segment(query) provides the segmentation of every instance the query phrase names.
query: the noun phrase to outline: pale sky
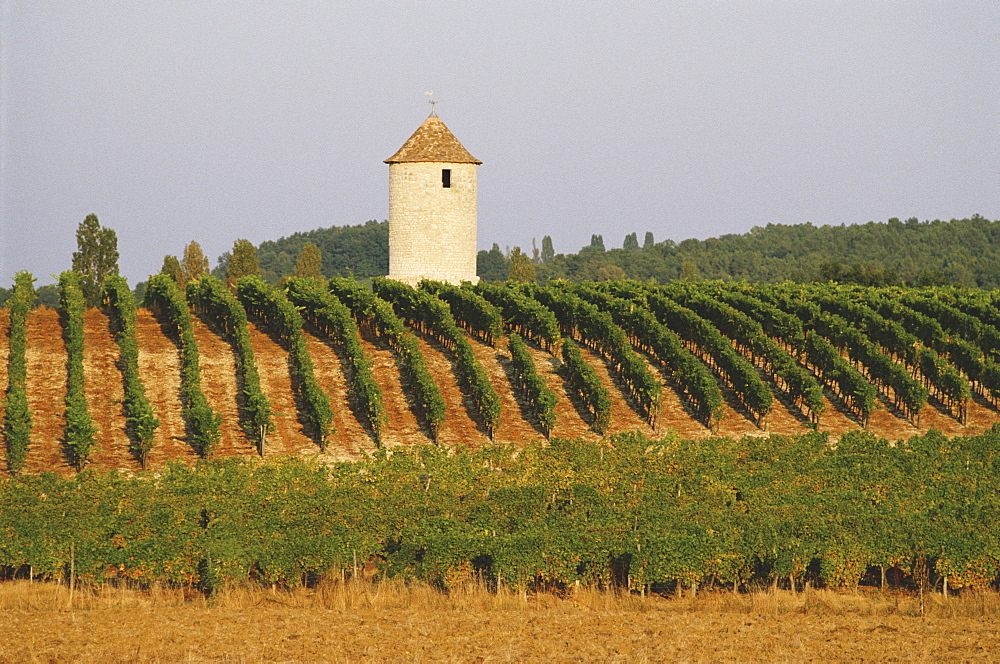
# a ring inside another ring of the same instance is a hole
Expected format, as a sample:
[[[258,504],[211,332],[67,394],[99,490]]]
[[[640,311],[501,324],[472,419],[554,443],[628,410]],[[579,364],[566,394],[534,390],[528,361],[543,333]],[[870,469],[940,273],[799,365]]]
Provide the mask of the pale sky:
[[[653,231],[656,240],[712,237],[770,223],[852,224],[896,218],[1000,218],[1000,3],[996,2],[405,2],[61,2],[0,0],[0,284],[8,288],[14,271],[28,269],[43,283],[70,266],[77,225],[91,212],[118,234],[122,273],[133,283],[159,270],[164,254],[180,255],[186,243],[197,239],[213,262],[240,237],[257,244],[301,231],[388,218],[388,158],[430,113],[425,91],[433,90],[439,116],[482,164],[479,168],[479,246],[523,246],[551,234],[556,252],[575,252],[599,232],[608,248],[620,246],[626,233]]]

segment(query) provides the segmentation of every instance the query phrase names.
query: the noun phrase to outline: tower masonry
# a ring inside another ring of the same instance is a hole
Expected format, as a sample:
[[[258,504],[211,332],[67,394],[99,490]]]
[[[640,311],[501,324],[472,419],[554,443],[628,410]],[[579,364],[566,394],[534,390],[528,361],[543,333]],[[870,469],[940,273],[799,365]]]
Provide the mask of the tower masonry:
[[[433,112],[394,155],[385,161],[389,166],[389,278],[414,285],[424,278],[456,284],[466,281],[476,283],[477,227],[477,166],[482,163],[471,155],[438,117]]]

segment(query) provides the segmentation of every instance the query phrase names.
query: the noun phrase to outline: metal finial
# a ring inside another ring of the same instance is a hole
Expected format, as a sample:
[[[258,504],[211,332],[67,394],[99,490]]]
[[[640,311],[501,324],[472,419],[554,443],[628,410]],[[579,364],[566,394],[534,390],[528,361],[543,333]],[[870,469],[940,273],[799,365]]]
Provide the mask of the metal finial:
[[[435,106],[438,101],[432,98],[428,100],[432,107],[432,111],[429,117],[436,117],[436,110]],[[433,97],[433,92],[434,91],[430,90],[424,93],[429,97]]]

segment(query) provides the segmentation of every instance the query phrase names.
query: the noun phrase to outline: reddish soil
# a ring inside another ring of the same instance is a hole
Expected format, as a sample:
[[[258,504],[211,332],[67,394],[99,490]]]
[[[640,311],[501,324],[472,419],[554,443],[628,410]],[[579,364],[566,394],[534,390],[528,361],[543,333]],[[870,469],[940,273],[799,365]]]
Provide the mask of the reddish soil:
[[[36,473],[51,470],[62,473],[71,472],[63,447],[63,434],[65,423],[65,399],[67,387],[67,355],[58,312],[53,309],[41,307],[30,312],[26,320],[27,347],[26,351],[28,403],[33,419],[30,443],[23,472]]]
[[[430,443],[431,439],[420,423],[409,402],[402,384],[402,378],[399,368],[391,351],[371,340],[363,338],[362,345],[372,363],[372,373],[383,394],[383,401],[387,420],[380,437],[382,445],[387,447]]]
[[[154,445],[149,454],[148,465],[154,469],[162,468],[168,460],[178,460],[193,463],[198,457],[185,440],[185,426],[182,413],[179,352],[176,343],[165,334],[159,323],[149,310],[138,309],[136,335],[139,354],[138,362],[140,377],[153,410],[160,423],[154,437]]]
[[[213,454],[218,457],[248,455],[256,452],[256,448],[248,439],[240,424],[240,416],[238,398],[239,391],[236,377],[236,360],[230,344],[214,330],[197,316],[192,316],[193,328],[199,351],[199,366],[201,374],[202,389],[208,402],[216,413],[222,416],[221,437]]]
[[[542,440],[544,436],[540,429],[536,428],[536,421],[514,391],[509,378],[510,357],[505,340],[498,342],[494,348],[471,337],[469,339],[480,363],[486,372],[501,402],[501,422],[494,434],[494,441],[521,444],[534,440]]]
[[[349,460],[357,457],[362,450],[370,450],[375,448],[375,442],[353,409],[346,375],[340,358],[332,346],[320,338],[308,333],[306,337],[310,354],[313,360],[315,376],[323,390],[329,395],[333,409],[335,426],[334,439],[325,449],[325,456],[337,460]]]
[[[481,421],[474,413],[471,400],[466,399],[458,383],[450,357],[441,346],[418,335],[419,345],[429,368],[442,394],[445,404],[445,419],[438,434],[438,444],[450,447],[460,446],[474,448],[482,447],[489,442],[485,429]]]
[[[136,471],[141,468],[129,449],[123,401],[124,397],[124,388],[118,363],[120,358],[119,349],[110,330],[108,317],[95,308],[85,312],[84,323],[84,386],[88,401],[88,409],[96,427],[95,444],[91,452],[90,464],[103,469],[117,469],[125,471]]]
[[[298,409],[292,385],[288,355],[279,343],[255,325],[250,323],[251,342],[260,377],[261,389],[270,401],[274,427],[268,436],[264,452],[266,456],[277,454],[314,454],[318,452],[318,444],[307,435],[303,423],[299,420]]]
[[[307,335],[318,379],[334,405],[336,429],[324,455],[301,420],[292,385],[287,352],[272,338],[251,323],[251,338],[264,392],[271,400],[275,424],[264,453],[312,456],[327,461],[357,458],[377,445],[351,406],[342,359],[322,335]],[[28,318],[28,389],[35,422],[26,467],[27,472],[53,471],[71,475],[62,445],[66,380],[66,353],[57,311],[39,307]],[[650,366],[664,383],[661,413],[655,430],[640,416],[603,359],[585,348],[582,355],[596,370],[612,398],[611,431],[637,430],[647,435],[673,434],[686,438],[800,433],[808,429],[799,409],[779,401],[761,428],[749,420],[731,394],[726,394],[725,414],[715,434],[691,417],[665,374]],[[139,467],[128,451],[117,348],[104,315],[94,309],[86,313],[85,379],[91,412],[99,432],[90,467],[134,471]],[[197,458],[187,441],[181,412],[178,346],[147,310],[139,310],[137,320],[140,374],[159,423],[149,461],[150,468],[161,469],[169,459],[193,463]],[[198,318],[195,323],[205,393],[214,409],[223,415],[222,439],[217,456],[251,456],[258,452],[240,425],[235,359],[230,344]],[[446,416],[438,442],[447,447],[479,447],[490,443],[485,428],[458,384],[449,352],[424,337],[418,341],[446,402]],[[384,394],[387,419],[380,442],[387,447],[429,443],[429,437],[410,406],[393,353],[370,338],[362,341],[373,363],[373,373]],[[509,357],[504,341],[493,347],[471,340],[478,358],[488,373],[501,400],[502,418],[494,442],[518,444],[543,438],[536,421],[512,389],[508,375]],[[891,440],[917,435],[934,426],[949,435],[974,434],[1000,420],[997,409],[978,397],[970,404],[968,422],[964,425],[932,402],[923,411],[919,429],[898,414],[886,399],[871,419],[869,429]],[[584,407],[567,395],[563,379],[556,371],[558,360],[538,347],[528,346],[539,371],[557,395],[557,421],[552,436],[597,438]],[[828,405],[819,427],[835,436],[860,426],[838,399],[827,392]],[[0,308],[0,389],[6,388],[9,314]]]

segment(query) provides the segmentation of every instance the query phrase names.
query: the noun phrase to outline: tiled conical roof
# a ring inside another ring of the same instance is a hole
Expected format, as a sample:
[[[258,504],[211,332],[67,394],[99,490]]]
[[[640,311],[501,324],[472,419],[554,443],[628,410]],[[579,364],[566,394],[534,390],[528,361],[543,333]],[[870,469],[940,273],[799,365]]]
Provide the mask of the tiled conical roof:
[[[437,115],[431,114],[392,157],[386,159],[384,163],[421,162],[441,162],[482,164],[480,160],[475,159],[464,147],[440,119]]]

